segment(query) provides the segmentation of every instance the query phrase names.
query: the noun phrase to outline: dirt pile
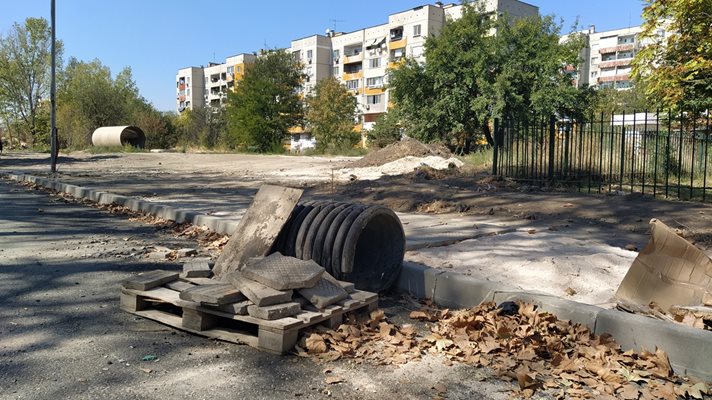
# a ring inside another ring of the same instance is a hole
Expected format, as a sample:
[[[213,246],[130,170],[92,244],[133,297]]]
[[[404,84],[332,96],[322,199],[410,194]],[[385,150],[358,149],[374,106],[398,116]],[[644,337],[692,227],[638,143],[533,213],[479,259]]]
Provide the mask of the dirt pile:
[[[444,146],[439,144],[425,144],[415,139],[409,138],[405,139],[368,154],[359,160],[353,162],[346,168],[360,168],[378,166],[409,156],[416,157],[439,156],[446,159],[452,157],[452,153]]]

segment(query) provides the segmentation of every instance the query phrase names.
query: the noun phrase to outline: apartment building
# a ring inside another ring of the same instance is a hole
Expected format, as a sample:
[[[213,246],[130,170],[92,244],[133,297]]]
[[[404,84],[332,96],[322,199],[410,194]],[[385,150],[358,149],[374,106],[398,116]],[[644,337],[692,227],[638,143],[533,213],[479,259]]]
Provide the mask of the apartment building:
[[[202,107],[205,105],[204,96],[204,79],[203,68],[197,67],[188,67],[179,70],[176,76],[176,89],[177,93],[176,102],[176,108],[179,113],[186,109],[192,109],[195,107]]]
[[[290,49],[294,55],[304,63],[305,73],[308,77],[302,88],[302,93],[307,96],[318,81],[330,76],[336,77],[340,81],[356,96],[361,119],[357,125],[357,130],[370,130],[378,117],[387,111],[390,101],[387,87],[388,79],[387,70],[396,67],[406,57],[412,57],[418,61],[424,62],[424,42],[427,37],[438,35],[448,19],[457,19],[462,16],[463,6],[454,4],[444,4],[437,2],[389,15],[387,23],[346,33],[327,30],[326,35],[316,35],[292,41]],[[485,12],[518,18],[538,15],[538,7],[516,0],[481,0],[479,3]]]
[[[228,91],[234,91],[244,75],[246,67],[253,62],[257,56],[252,54],[240,54],[228,57],[224,63],[210,62],[208,66],[194,67],[189,67],[179,70],[176,79],[177,96],[176,101],[176,108],[179,113],[186,109],[206,106],[219,107],[224,105],[226,100]]]

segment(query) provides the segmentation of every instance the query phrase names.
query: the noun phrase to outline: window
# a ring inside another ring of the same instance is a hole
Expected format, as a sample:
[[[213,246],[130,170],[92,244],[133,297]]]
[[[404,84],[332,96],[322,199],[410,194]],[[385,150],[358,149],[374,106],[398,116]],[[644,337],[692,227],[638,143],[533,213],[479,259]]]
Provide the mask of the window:
[[[416,37],[421,35],[421,25],[419,24],[413,26],[413,36]]]
[[[243,67],[239,66],[237,68],[237,73],[241,73],[242,72],[242,68]]]
[[[301,58],[301,50],[297,50],[292,52],[293,58],[296,60],[300,60]]]
[[[333,50],[333,58],[334,60],[338,60],[340,56],[340,50],[336,49],[337,50]]]
[[[334,76],[338,76],[339,74],[339,66],[334,66],[333,69],[333,74]]]
[[[346,82],[348,90],[357,90],[359,86],[359,80],[357,79],[355,80],[350,80]]]
[[[383,95],[379,95],[381,94],[377,95],[371,95],[367,96],[367,104],[369,105],[373,105],[380,104]]]
[[[598,57],[592,57],[591,60],[591,64],[595,64],[594,65],[598,64]]]
[[[367,78],[366,86],[369,87],[382,87],[383,85],[383,76],[379,76],[381,77],[377,77]]]
[[[188,108],[189,108],[191,103],[189,102],[191,101],[186,101],[185,103],[185,107]]]
[[[187,85],[190,85],[190,77],[187,77],[186,80]]]
[[[412,57],[417,58],[421,57],[423,54],[423,47],[421,46],[414,46],[416,47],[412,47],[411,51],[412,53]]]
[[[229,75],[233,75],[234,73],[234,66],[231,66],[227,68],[227,74]]]
[[[186,91],[186,95],[189,96],[190,96],[190,88],[187,88]]]
[[[312,59],[313,54],[313,50],[307,50],[307,59]]]
[[[369,68],[377,68],[381,67],[381,58],[371,58],[373,59],[369,59]]]
[[[591,71],[591,78],[593,78],[597,77],[598,73],[597,71],[593,71],[592,73]]]

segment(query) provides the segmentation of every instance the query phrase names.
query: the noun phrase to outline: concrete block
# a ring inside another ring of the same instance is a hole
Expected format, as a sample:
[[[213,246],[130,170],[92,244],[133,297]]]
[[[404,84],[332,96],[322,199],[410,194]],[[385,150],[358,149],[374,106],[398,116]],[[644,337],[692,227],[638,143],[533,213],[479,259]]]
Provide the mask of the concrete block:
[[[147,272],[127,280],[123,282],[123,288],[145,291],[150,289],[178,279],[178,273],[160,270],[154,270],[156,271]]]
[[[394,285],[395,290],[399,292],[405,293],[418,298],[432,298],[435,280],[434,277],[442,272],[420,264],[404,261],[399,275]]]
[[[548,312],[555,315],[562,320],[567,320],[584,325],[593,331],[595,329],[597,314],[604,310],[599,307],[564,299],[544,293],[530,292],[521,292],[503,291],[494,293],[494,301],[498,304],[507,301],[521,301],[531,303],[538,306],[538,310]]]
[[[348,294],[345,289],[341,286],[337,280],[328,274],[324,274],[325,277],[320,278],[315,287],[299,289],[296,291],[313,305],[319,309],[322,309],[330,305],[347,298]],[[327,275],[331,279],[326,278]]]
[[[288,302],[290,302],[292,297],[293,292],[292,290],[282,291],[276,290],[260,283],[246,278],[238,271],[234,271],[224,276],[233,286],[237,288],[250,300],[256,305],[261,307],[271,305]]]
[[[596,334],[610,333],[624,350],[632,348],[638,350],[644,348],[653,352],[657,346],[668,354],[672,366],[676,373],[689,375],[712,381],[712,332],[697,329],[678,324],[614,310],[605,310],[598,313],[595,330]]]
[[[252,301],[246,300],[244,301],[221,305],[217,307],[222,311],[232,314],[241,315],[247,315],[249,306],[253,305]]]
[[[507,287],[502,284],[479,280],[462,274],[450,272],[444,272],[435,276],[435,283],[434,294],[432,298],[436,304],[447,307],[456,308],[466,308],[473,307],[487,301],[493,301],[495,292],[509,290],[514,291],[517,289]]]
[[[213,275],[208,262],[203,261],[192,261],[184,263],[183,268],[183,272],[180,277],[191,278],[198,278],[202,277],[205,278],[209,278]]]
[[[191,287],[181,291],[179,296],[182,300],[219,305],[233,303],[243,301],[247,298],[237,289],[230,284],[226,283],[224,284],[217,284],[197,286]]]
[[[300,304],[295,302],[288,302],[290,303],[285,303],[262,307],[251,305],[247,307],[248,314],[252,317],[267,320],[275,320],[292,316],[300,312],[301,310]]]

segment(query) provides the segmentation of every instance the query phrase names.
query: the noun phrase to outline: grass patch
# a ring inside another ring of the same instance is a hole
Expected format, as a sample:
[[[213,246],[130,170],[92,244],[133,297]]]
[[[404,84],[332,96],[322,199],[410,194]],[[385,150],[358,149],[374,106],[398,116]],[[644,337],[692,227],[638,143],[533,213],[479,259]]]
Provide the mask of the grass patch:
[[[459,157],[464,163],[476,169],[475,170],[484,172],[491,171],[492,167],[493,153],[493,148],[488,146],[474,151],[470,153]]]
[[[91,146],[85,149],[86,152],[92,154],[120,153],[145,153],[149,151],[146,149],[142,149],[129,145],[125,145],[123,146]]]

